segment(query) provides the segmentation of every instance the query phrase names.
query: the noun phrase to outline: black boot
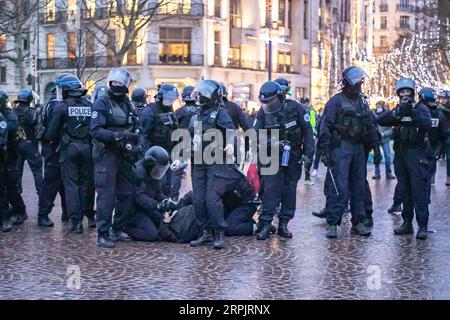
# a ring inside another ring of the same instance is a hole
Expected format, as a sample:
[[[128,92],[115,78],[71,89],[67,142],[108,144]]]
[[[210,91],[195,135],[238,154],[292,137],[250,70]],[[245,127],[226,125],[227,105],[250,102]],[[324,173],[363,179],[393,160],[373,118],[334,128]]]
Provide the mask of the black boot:
[[[288,220],[280,220],[279,222],[278,231],[278,235],[285,238],[292,238],[293,235],[292,234],[288,229],[287,227],[288,223]]]
[[[216,249],[223,249],[225,247],[224,240],[224,233],[223,231],[221,232],[215,232],[215,238],[213,243],[213,247]]]
[[[270,232],[271,234],[275,234],[277,231],[277,230],[275,226],[271,224],[270,227]],[[261,230],[262,226],[261,225],[257,225],[257,229],[255,233],[256,234],[258,234]]]
[[[28,219],[28,215],[26,212],[22,214],[17,214],[16,219],[13,223],[13,225],[21,225]]]
[[[208,244],[214,241],[214,236],[211,229],[205,229],[202,231],[202,235],[197,239],[190,242],[190,246],[195,247],[203,245]]]
[[[113,248],[115,247],[115,243],[110,238],[108,233],[103,233],[105,234],[99,234],[97,240],[97,244],[99,247],[106,248]]]
[[[372,228],[374,225],[373,217],[372,216],[368,216],[370,217],[367,217],[367,219],[365,223],[365,226],[369,228]]]
[[[261,226],[259,233],[257,233],[257,240],[265,240],[270,238],[271,230],[271,224],[269,223]]]
[[[110,237],[114,242],[118,242],[123,241],[125,242],[133,240],[132,239],[128,234],[121,230],[116,231],[116,230],[111,229],[110,232]]]
[[[70,218],[69,214],[65,211],[63,211],[61,217],[61,221],[63,222],[67,222],[71,219]]]
[[[327,231],[327,238],[337,238],[337,226],[335,225],[329,225]]]
[[[425,226],[419,226],[419,229],[417,233],[416,238],[422,240],[426,240],[428,237],[428,228]]]
[[[91,228],[96,228],[96,222],[95,217],[89,216],[88,218],[87,216],[88,223],[88,227]]]
[[[356,234],[361,236],[365,236],[367,237],[371,235],[371,231],[370,229],[366,227],[364,223],[359,223],[353,226],[352,225],[351,231]]]
[[[54,225],[53,221],[47,216],[39,216],[38,219],[38,225],[42,227],[53,227]]]
[[[12,226],[11,219],[9,217],[7,218],[4,217],[2,223],[2,232],[8,232],[12,231]]]
[[[83,228],[82,221],[72,221],[72,226],[70,230],[71,233],[76,234],[82,234],[83,232]]]
[[[400,227],[395,229],[394,232],[397,235],[405,235],[412,234],[414,233],[414,229],[412,223],[413,222],[403,222],[403,223]]]
[[[391,214],[393,214],[397,212],[402,212],[402,208],[401,204],[399,204],[395,202],[394,202],[392,206],[388,209],[388,213]]]
[[[312,215],[318,218],[325,219],[327,215],[326,209],[324,208],[319,212],[312,212]]]

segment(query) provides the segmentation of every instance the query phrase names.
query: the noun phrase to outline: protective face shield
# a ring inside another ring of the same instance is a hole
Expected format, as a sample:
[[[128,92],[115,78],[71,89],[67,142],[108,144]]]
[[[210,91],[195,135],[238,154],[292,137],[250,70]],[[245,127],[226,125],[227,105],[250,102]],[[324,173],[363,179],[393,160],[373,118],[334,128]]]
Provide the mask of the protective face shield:
[[[145,165],[148,173],[152,178],[158,180],[162,179],[169,168],[170,164],[170,160],[169,156],[167,152],[164,148],[158,146],[154,146],[147,150],[144,156]]]
[[[368,78],[368,76],[364,70],[362,68],[354,66],[350,66],[352,67],[347,67],[343,72],[343,82],[344,86],[347,85],[351,87],[356,87],[354,86],[360,85],[364,82],[365,78]]]
[[[178,99],[179,95],[178,91],[176,87],[172,87],[168,88],[161,87],[160,91],[159,92],[162,96],[161,102],[164,107],[168,108],[172,108],[174,103]]]
[[[198,102],[196,103],[201,106],[212,102],[216,102],[222,98],[222,91],[219,84],[212,80],[201,80],[194,89],[190,97]]]
[[[446,90],[444,90],[439,93],[439,100],[442,105],[445,105],[450,102],[450,91]]]
[[[79,97],[84,95],[86,92],[80,80],[76,76],[72,74],[69,74],[62,77],[60,77],[56,80],[57,96],[58,100],[60,101],[64,98],[64,94],[71,96]]]
[[[282,104],[278,96],[279,95],[276,95],[269,98],[263,100],[263,102],[260,98],[261,106],[263,109],[264,113],[269,114],[274,113],[281,110],[281,106]]]
[[[195,102],[195,100],[191,98],[192,90],[193,92],[194,88],[193,86],[188,86],[183,89],[182,96],[183,101],[187,103],[188,102]]]
[[[118,82],[120,83],[128,89],[132,81],[132,79],[131,75],[128,70],[122,67],[119,67],[111,69],[108,75],[107,81],[111,84],[111,82]]]
[[[279,111],[281,108],[282,102],[285,96],[284,95],[283,88],[277,82],[273,81],[267,81],[261,86],[258,98],[265,113],[273,113]]]

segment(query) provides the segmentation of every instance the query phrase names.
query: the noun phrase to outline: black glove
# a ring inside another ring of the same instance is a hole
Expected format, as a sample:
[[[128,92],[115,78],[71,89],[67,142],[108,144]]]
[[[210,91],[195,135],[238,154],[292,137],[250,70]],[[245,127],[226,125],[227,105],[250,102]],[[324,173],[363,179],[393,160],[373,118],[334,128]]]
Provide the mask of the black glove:
[[[399,117],[410,117],[412,114],[412,103],[410,102],[401,102],[397,107],[398,111],[397,112]]]
[[[335,167],[336,163],[336,161],[331,158],[328,154],[322,154],[321,159],[322,162],[327,168],[332,169]]]

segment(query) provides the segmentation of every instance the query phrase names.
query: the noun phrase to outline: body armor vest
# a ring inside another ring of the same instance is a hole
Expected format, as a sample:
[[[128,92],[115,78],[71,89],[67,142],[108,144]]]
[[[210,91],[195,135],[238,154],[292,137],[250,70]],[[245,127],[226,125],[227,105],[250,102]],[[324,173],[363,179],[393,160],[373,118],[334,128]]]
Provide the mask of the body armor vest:
[[[130,103],[125,103],[125,109],[118,103],[111,99],[107,98],[108,102],[109,102],[110,108],[107,119],[106,124],[109,129],[115,131],[123,131],[127,130],[134,131],[139,128],[139,120],[137,115],[134,109],[132,108]]]
[[[149,135],[149,139],[152,145],[157,145],[169,147],[174,143],[171,140],[172,132],[178,128],[178,122],[173,112],[168,112],[164,113],[155,103],[152,107],[153,107],[155,111],[155,125],[152,131]]]
[[[67,106],[67,112],[68,118],[65,129],[67,133],[71,138],[80,139],[84,139],[88,137],[90,132],[91,112],[91,104],[87,100],[74,98],[75,99],[70,98],[66,100]]]
[[[403,117],[401,121],[400,125],[394,128],[394,136],[395,138],[394,149],[405,148],[413,148],[426,147],[425,139],[427,134],[419,129],[419,128],[412,126],[411,121],[411,117]],[[414,104],[413,109],[417,107]]]

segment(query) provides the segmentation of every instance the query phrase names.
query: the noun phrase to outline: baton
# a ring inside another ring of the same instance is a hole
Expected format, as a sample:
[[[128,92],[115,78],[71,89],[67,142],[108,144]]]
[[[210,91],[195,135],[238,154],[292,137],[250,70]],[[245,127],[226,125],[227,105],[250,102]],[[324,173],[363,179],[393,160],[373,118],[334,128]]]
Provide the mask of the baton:
[[[330,175],[334,188],[336,192],[337,196],[340,196],[337,186],[335,181],[334,176],[331,170],[331,169],[328,168],[328,171]]]

